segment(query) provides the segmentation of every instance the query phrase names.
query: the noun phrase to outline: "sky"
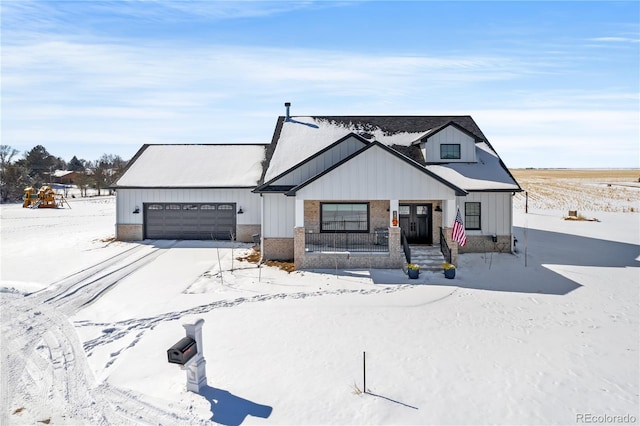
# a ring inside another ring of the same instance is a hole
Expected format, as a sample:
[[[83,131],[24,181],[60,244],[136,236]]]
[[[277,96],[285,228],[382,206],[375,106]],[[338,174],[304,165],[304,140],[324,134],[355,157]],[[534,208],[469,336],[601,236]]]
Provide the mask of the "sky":
[[[291,115],[471,115],[508,167],[640,168],[640,4],[632,1],[604,2],[320,1],[157,1],[153,0],[85,1],[1,0],[1,143],[17,149],[21,156],[36,145],[43,145],[51,154],[68,161],[73,157],[94,161],[104,154],[115,154],[129,160],[144,143],[270,143],[278,116],[285,114],[284,102],[291,102]]]

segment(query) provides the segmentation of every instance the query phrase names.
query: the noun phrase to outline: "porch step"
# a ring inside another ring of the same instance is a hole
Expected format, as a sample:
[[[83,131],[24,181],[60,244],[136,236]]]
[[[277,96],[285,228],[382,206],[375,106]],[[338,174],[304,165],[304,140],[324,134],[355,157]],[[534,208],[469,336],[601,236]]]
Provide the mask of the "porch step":
[[[442,264],[446,262],[441,252],[439,246],[415,245],[410,245],[411,253],[411,263],[419,265],[421,270],[424,270],[436,272],[443,272]]]

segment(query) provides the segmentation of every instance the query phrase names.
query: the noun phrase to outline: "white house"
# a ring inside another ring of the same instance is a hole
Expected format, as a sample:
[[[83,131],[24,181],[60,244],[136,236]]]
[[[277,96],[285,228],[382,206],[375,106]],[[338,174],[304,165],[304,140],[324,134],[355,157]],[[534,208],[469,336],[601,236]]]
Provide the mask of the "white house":
[[[465,223],[467,244],[460,252],[513,250],[512,219],[512,196],[522,190],[475,122],[468,116],[325,116],[293,117],[288,115],[279,117],[270,145],[149,145],[142,148],[117,184],[117,239],[169,238],[233,238],[248,242],[254,234],[260,234],[262,256],[266,259],[293,259],[298,269],[326,267],[399,267],[404,263],[407,246],[412,244],[437,245],[456,263],[458,247],[451,237],[451,230],[458,208]]]

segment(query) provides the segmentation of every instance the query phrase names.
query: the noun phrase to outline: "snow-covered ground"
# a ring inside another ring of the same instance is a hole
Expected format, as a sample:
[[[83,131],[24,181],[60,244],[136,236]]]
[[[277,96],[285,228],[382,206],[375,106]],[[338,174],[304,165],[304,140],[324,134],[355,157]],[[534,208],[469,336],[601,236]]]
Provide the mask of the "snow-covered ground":
[[[71,209],[22,209],[20,205],[1,206],[2,352],[0,425],[45,424],[333,424],[581,424],[593,419],[639,423],[639,334],[640,230],[638,213],[580,212],[600,222],[570,222],[562,220],[563,211],[517,209],[515,220],[518,254],[462,254],[455,279],[448,280],[438,273],[423,273],[419,280],[408,280],[401,271],[310,271],[289,273],[234,260],[250,251],[248,245],[192,241],[148,241],[143,244],[112,241],[116,205],[111,197],[70,200]],[[182,324],[205,319],[203,339],[209,385],[199,394],[187,392],[185,372],[167,361],[166,350],[184,335]],[[367,393],[363,393],[363,352],[366,352]]]

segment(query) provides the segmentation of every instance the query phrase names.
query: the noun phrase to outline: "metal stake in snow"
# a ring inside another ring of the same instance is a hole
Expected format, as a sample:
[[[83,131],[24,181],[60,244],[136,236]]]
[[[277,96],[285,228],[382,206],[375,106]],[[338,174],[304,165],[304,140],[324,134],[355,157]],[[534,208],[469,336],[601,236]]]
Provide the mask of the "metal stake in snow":
[[[196,341],[197,349],[197,354],[182,367],[186,371],[187,377],[187,390],[192,392],[199,393],[203,387],[207,386],[206,369],[206,362],[203,355],[202,334],[202,327],[204,323],[204,319],[198,319],[194,324],[182,324],[186,331],[186,336]]]
[[[363,393],[367,393],[366,380],[366,352],[363,352]]]

